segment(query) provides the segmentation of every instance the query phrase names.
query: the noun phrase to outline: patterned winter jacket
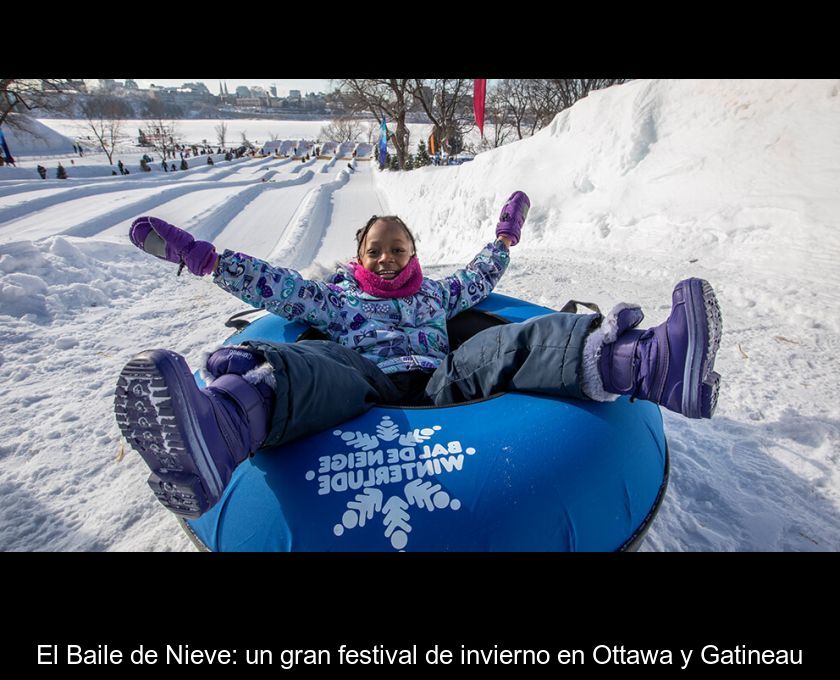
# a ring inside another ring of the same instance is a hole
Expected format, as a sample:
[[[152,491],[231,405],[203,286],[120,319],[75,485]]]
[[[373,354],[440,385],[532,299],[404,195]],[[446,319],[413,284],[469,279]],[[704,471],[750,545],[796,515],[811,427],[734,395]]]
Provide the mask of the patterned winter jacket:
[[[424,278],[419,291],[410,298],[379,298],[364,292],[349,269],[341,268],[326,281],[307,280],[294,270],[276,267],[264,261],[241,253],[225,250],[220,259],[219,268],[213,279],[216,284],[250,305],[314,327],[341,345],[358,351],[387,374],[420,369],[435,369],[449,352],[446,320],[478,303],[489,295],[509,264],[509,251],[501,241],[488,244],[464,269],[440,281]]]

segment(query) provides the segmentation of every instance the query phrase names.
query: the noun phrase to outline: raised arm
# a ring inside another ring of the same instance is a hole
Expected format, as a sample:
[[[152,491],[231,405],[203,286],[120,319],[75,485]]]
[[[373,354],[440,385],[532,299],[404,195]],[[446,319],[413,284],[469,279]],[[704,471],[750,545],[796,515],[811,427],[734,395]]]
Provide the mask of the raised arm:
[[[509,263],[509,248],[517,244],[521,235],[521,229],[530,208],[530,201],[524,192],[518,191],[512,194],[502,209],[496,229],[497,241],[487,245],[472,261],[469,265],[441,282],[444,289],[444,307],[449,318],[477,304],[489,295],[505,271]]]
[[[265,309],[288,319],[305,323],[324,330],[337,315],[340,305],[340,292],[332,290],[325,282],[305,280],[297,271],[277,267],[251,256],[227,250],[219,256],[212,243],[195,239],[189,233],[156,217],[140,217],[133,222],[129,234],[132,243],[146,252],[170,262],[179,263],[193,274],[201,276],[212,274],[214,283],[252,306]]]
[[[294,321],[298,321],[323,330],[337,317],[340,306],[340,291],[331,289],[325,282],[308,280],[295,270],[277,267],[257,258],[242,253],[226,250],[220,257],[212,279],[218,286],[256,308],[261,308]]]
[[[498,238],[495,242],[486,245],[465,268],[457,271],[440,282],[443,289],[443,302],[447,317],[450,318],[480,302],[488,296],[504,273],[509,263],[510,258],[508,245]]]

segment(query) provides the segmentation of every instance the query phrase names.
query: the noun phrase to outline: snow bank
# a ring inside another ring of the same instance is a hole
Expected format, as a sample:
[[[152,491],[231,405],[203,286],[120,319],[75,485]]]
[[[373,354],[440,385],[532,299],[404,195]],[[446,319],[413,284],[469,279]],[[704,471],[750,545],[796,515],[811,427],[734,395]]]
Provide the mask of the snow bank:
[[[0,246],[0,320],[6,317],[28,320],[37,323],[49,323],[70,317],[83,308],[110,306],[112,296],[127,291],[138,272],[126,265],[126,250],[73,239],[56,236],[37,244],[28,241],[12,243]]]
[[[522,243],[541,249],[571,247],[629,256],[655,248],[657,257],[684,263],[697,258],[753,269],[765,275],[812,268],[814,256],[823,263],[836,262],[840,251],[840,192],[831,190],[832,175],[820,171],[836,165],[840,144],[836,123],[840,109],[837,82],[813,81],[637,81],[593,93],[556,117],[552,124],[532,137],[480,155],[470,164],[452,167],[426,167],[406,173],[379,173],[378,178],[397,212],[403,213],[421,235],[439,232],[441,240],[431,258],[468,256],[472,243],[493,231],[500,205],[513,190],[525,190],[533,201]],[[779,258],[780,245],[786,257]]]
[[[172,515],[148,502],[147,470],[139,457],[129,456],[117,463],[120,435],[113,417],[114,385],[121,366],[140,349],[178,344],[194,364],[205,350],[219,343],[230,331],[222,326],[225,317],[243,305],[202,279],[175,276],[174,267],[150,258],[129,244],[126,236],[118,242],[56,236],[34,242],[19,242],[0,246],[0,389],[7,398],[2,415],[0,505],[0,551],[38,550],[191,549]]]
[[[12,155],[16,159],[20,156],[34,156],[64,154],[74,154],[73,140],[42,123],[38,120],[22,114],[9,114],[20,129],[11,126],[8,122],[3,125],[3,132]]]

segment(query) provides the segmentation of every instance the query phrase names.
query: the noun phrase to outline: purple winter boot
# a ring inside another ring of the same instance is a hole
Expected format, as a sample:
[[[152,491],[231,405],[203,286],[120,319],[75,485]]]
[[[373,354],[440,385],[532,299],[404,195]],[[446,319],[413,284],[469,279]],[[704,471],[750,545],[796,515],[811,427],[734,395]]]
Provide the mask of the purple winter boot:
[[[530,200],[524,192],[520,191],[516,191],[509,198],[503,207],[500,216],[496,229],[496,237],[503,235],[511,239],[511,246],[516,245],[520,239],[522,227],[527,217],[530,207]]]
[[[265,385],[253,385],[237,374],[222,374],[206,388],[200,389],[183,357],[171,351],[157,349],[142,352],[129,361],[120,374],[116,390],[115,411],[118,424],[124,437],[140,454],[152,472],[148,482],[158,499],[175,514],[191,518],[198,518],[220,499],[237,465],[247,458],[250,452],[257,449],[268,434],[272,409],[270,388]]]
[[[691,278],[678,283],[673,291],[671,315],[662,325],[642,331],[633,328],[642,318],[638,308],[623,311],[618,317],[619,335],[615,342],[603,345],[598,367],[605,392],[621,394],[654,402],[690,418],[711,418],[717,405],[720,375],[712,370],[720,342],[722,323],[719,307],[712,287],[703,279]]]

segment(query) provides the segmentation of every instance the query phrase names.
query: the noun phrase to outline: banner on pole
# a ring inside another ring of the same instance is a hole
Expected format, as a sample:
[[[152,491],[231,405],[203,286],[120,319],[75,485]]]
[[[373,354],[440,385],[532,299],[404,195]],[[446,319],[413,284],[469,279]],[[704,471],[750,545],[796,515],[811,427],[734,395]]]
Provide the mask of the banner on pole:
[[[385,119],[383,118],[380,129],[379,150],[379,157],[380,169],[384,169],[387,150],[387,129]]]
[[[485,107],[486,85],[486,79],[474,79],[474,111],[476,124],[480,131],[481,136],[483,139],[484,111]]]

